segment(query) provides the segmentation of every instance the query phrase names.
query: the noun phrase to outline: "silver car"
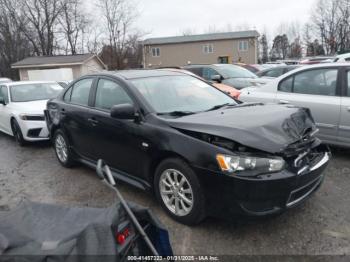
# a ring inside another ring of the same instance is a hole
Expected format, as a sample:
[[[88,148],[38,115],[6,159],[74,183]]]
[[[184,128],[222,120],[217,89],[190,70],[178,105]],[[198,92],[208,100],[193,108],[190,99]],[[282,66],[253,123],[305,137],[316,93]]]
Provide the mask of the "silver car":
[[[245,102],[258,102],[289,103],[295,105],[309,108],[320,131],[318,135],[324,142],[329,144],[350,147],[350,64],[341,64],[334,63],[330,64],[322,64],[299,68],[288,73],[276,79],[265,85],[258,88],[251,87],[242,90],[239,99]]]

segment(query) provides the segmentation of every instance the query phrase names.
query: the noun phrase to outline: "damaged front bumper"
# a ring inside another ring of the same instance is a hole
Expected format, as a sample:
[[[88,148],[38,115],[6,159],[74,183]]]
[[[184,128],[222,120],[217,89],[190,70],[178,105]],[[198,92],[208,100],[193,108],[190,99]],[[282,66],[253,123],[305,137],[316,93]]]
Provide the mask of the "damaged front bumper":
[[[310,197],[321,185],[325,177],[323,173],[327,166],[331,157],[331,153],[327,147],[321,145],[311,151],[307,154],[301,154],[295,157],[288,167],[282,171],[277,173],[263,175],[258,178],[245,178],[237,176],[229,176],[218,173],[209,172],[200,168],[194,168],[199,175],[202,184],[205,190],[207,199],[207,212],[212,215],[223,217],[241,215],[245,215],[257,217],[266,216],[280,213],[290,208],[292,208],[300,204]],[[294,161],[296,165],[293,165]]]

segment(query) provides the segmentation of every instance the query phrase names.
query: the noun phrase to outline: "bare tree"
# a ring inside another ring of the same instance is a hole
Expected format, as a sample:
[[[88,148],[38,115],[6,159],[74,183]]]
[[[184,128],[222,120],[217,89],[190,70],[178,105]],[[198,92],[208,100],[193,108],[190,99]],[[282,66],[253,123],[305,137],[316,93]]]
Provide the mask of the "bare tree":
[[[78,40],[83,41],[82,37],[85,29],[89,22],[86,18],[86,14],[84,13],[84,9],[82,5],[82,0],[61,0],[62,7],[60,15],[58,17],[59,23],[64,36],[64,38],[67,43],[68,48],[66,48],[66,53],[77,54],[78,44]]]
[[[334,54],[338,51],[338,47],[339,43],[338,34],[341,24],[341,20],[342,20],[339,16],[339,11],[342,7],[340,5],[340,0],[319,0],[312,15],[312,21],[314,26],[320,37],[322,45],[323,45],[327,54]]]
[[[18,1],[4,0],[5,6],[17,23],[19,28],[23,33],[31,44],[34,50],[37,55],[53,55],[55,48],[55,32],[58,22],[58,17],[62,10],[62,5],[61,1],[53,0],[32,0]]]
[[[108,45],[110,56],[107,62],[111,69],[118,69],[123,68],[124,63],[127,53],[128,47],[128,38],[132,31],[132,26],[134,21],[138,14],[136,11],[135,4],[130,1],[126,0],[98,0],[98,6],[101,11],[106,29],[107,33]]]
[[[9,77],[13,79],[17,79],[18,75],[17,71],[11,69],[11,64],[31,54],[32,53],[32,49],[28,41],[20,30],[19,30],[17,22],[14,20],[6,6],[5,0],[0,0],[0,77],[3,76]]]

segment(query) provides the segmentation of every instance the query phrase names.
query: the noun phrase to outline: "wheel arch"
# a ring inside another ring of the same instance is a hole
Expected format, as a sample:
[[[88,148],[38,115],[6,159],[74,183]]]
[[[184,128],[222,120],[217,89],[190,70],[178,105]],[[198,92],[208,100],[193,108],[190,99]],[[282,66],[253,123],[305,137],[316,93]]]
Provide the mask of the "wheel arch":
[[[151,185],[152,190],[154,190],[153,187],[155,174],[156,170],[161,163],[165,160],[167,159],[176,158],[181,160],[190,165],[190,162],[183,156],[174,152],[168,151],[162,151],[156,156],[158,157],[153,158],[149,166],[147,171],[148,179]]]

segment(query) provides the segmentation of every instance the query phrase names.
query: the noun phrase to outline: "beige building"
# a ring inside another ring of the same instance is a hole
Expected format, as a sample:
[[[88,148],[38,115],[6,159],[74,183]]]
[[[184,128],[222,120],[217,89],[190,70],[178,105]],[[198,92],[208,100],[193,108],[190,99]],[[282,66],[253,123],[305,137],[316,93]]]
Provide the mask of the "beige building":
[[[249,31],[220,33],[186,36],[182,36],[146,39],[143,43],[143,63],[145,68],[151,68],[175,66],[181,66],[189,64],[204,64],[227,63],[231,63],[240,62],[250,64],[254,64],[258,63],[258,40],[259,34],[256,30]]]
[[[24,81],[27,80],[39,80],[46,81],[44,80],[61,81],[70,81],[87,74],[94,73],[107,69],[106,66],[97,55],[91,54],[80,54],[78,55],[71,55],[29,57],[17,62],[12,65],[12,69],[19,69],[20,80]]]

